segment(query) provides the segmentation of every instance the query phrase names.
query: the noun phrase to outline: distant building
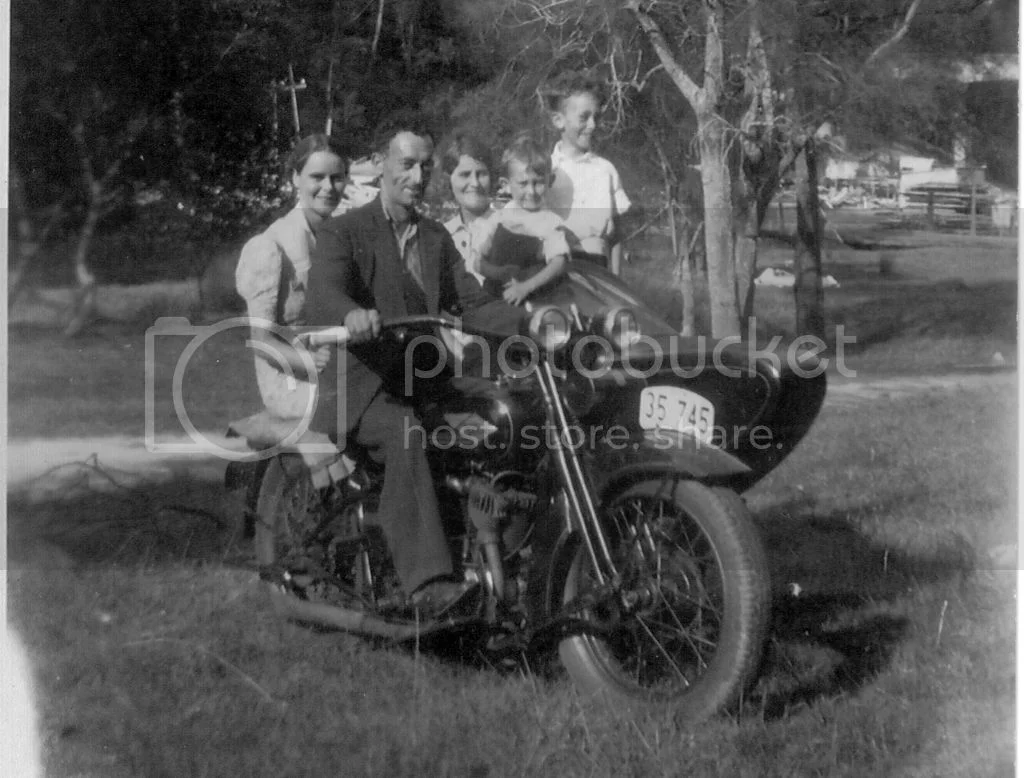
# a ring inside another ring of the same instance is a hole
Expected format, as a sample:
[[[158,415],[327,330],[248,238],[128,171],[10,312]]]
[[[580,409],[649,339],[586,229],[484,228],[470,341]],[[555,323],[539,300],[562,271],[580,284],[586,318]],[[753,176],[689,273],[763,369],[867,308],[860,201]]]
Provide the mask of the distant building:
[[[840,187],[855,184],[865,188],[875,188],[882,185],[893,186],[901,192],[924,186],[954,186],[988,182],[1015,189],[1017,182],[1017,135],[1019,60],[1017,54],[988,54],[960,64],[957,79],[967,84],[966,106],[976,128],[984,128],[968,136],[959,136],[948,140],[949,148],[940,148],[913,140],[876,146],[860,150],[848,150],[840,137],[835,137],[824,170],[824,178]]]

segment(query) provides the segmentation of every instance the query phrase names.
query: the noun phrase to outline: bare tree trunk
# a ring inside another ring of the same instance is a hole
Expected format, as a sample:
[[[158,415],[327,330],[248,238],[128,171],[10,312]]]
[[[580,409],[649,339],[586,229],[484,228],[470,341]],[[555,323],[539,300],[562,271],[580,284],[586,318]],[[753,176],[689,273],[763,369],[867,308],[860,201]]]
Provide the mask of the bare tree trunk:
[[[733,212],[727,156],[727,144],[724,124],[714,113],[708,112],[699,117],[700,133],[701,177],[704,200],[704,224],[706,252],[708,267],[708,287],[712,337],[718,338],[739,335],[739,319],[736,298],[736,279],[733,256]]]
[[[416,27],[421,10],[421,0],[397,0],[393,6],[396,18],[396,26],[399,37],[403,60],[407,69],[411,71],[414,51]]]
[[[825,332],[824,294],[822,284],[822,237],[823,233],[818,192],[818,183],[815,139],[810,135],[802,144],[795,161],[796,207],[797,224],[794,267],[795,279],[794,289],[796,316],[796,331],[798,335],[812,335],[824,341]]]
[[[696,300],[694,280],[697,276],[694,254],[694,248],[703,226],[699,224],[691,236],[688,226],[682,232],[679,242],[678,268],[682,298],[682,309],[681,336],[692,337],[697,334],[696,321]],[[673,212],[672,217],[674,222],[677,217],[677,213]]]
[[[16,257],[15,265],[8,278],[8,307],[12,308],[25,288],[28,271],[33,261],[51,233],[64,217],[64,199],[50,207],[50,215],[43,229],[37,235],[33,227],[24,193],[22,177],[16,165],[12,163],[9,170],[10,184],[9,190],[17,237],[14,249]]]
[[[739,321],[747,326],[754,315],[754,279],[757,274],[758,264],[758,236],[761,231],[761,224],[758,220],[758,211],[751,185],[743,178],[743,197],[736,220],[735,250],[736,254],[736,303],[739,309]]]
[[[78,334],[90,323],[94,316],[96,303],[96,279],[88,265],[88,253],[96,227],[102,214],[102,191],[98,182],[94,182],[93,189],[90,193],[89,206],[85,222],[79,235],[73,262],[78,288],[74,301],[72,318],[64,332],[65,337],[72,337]]]
[[[681,211],[678,200],[678,179],[659,137],[651,128],[647,128],[647,134],[658,155],[662,171],[672,247],[672,255],[676,261],[676,271],[682,298],[681,325],[681,335],[693,337],[696,333],[695,303],[693,245],[700,230],[696,230],[692,237],[684,216],[684,228],[679,230]]]
[[[377,57],[379,44],[383,26],[383,21],[385,4],[385,0],[378,0],[378,6],[374,34],[371,45],[371,64]]]
[[[741,323],[745,324],[754,318],[755,284],[758,268],[760,231],[763,225],[780,176],[779,168],[780,156],[773,152],[768,157],[769,162],[773,167],[755,186],[747,173],[742,178],[744,189],[744,198],[741,206],[742,212],[737,218],[736,252],[737,298]]]
[[[704,21],[704,60],[701,86],[694,80],[676,57],[673,48],[661,27],[639,0],[628,0],[626,4],[658,56],[664,69],[697,116],[701,165],[701,176],[704,200],[704,226],[712,336],[718,338],[738,335],[739,327],[733,247],[733,217],[731,180],[727,157],[726,123],[717,113],[724,88],[725,59],[723,46],[724,24],[724,6],[721,0],[705,0],[703,11]]]
[[[64,332],[65,337],[72,337],[80,333],[94,317],[96,300],[95,277],[88,265],[88,253],[95,229],[103,213],[107,199],[104,189],[104,180],[96,179],[82,121],[78,122],[71,130],[79,156],[84,186],[88,197],[88,208],[85,222],[81,230],[73,259],[73,267],[78,285],[71,319]],[[116,172],[120,163],[115,163],[108,172],[112,177]]]

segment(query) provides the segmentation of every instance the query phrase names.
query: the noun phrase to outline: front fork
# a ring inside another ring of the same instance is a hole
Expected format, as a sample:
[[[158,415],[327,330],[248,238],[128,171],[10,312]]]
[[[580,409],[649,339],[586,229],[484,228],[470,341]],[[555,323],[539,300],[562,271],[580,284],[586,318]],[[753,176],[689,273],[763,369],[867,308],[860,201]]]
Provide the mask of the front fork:
[[[557,433],[552,452],[558,470],[563,482],[571,520],[580,533],[598,583],[602,587],[617,587],[620,582],[620,576],[612,557],[607,538],[598,515],[593,496],[593,486],[572,442],[570,419],[562,400],[551,364],[543,360],[539,366],[539,382],[544,398],[548,419]]]

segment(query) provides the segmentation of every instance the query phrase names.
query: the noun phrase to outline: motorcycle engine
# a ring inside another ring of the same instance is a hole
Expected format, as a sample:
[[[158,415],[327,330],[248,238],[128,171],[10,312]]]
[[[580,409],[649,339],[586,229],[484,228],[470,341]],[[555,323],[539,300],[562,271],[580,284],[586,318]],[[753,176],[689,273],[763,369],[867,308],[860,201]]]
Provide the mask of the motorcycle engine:
[[[505,554],[513,553],[521,547],[528,533],[530,512],[536,502],[536,494],[521,487],[526,485],[527,475],[513,471],[506,471],[490,477],[472,476],[466,478],[448,477],[445,482],[452,490],[466,497],[468,518],[475,529],[477,543],[499,543]]]

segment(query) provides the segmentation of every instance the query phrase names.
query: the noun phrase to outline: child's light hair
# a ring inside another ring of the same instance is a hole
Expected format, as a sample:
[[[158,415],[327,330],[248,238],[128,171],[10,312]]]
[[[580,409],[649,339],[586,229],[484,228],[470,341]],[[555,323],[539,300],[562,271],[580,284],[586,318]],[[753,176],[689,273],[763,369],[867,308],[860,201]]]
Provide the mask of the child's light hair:
[[[606,103],[605,84],[586,73],[566,72],[546,84],[541,93],[546,110],[550,113],[559,113],[563,110],[565,102],[570,98],[579,94],[591,94],[595,99],[600,107]]]
[[[524,134],[518,136],[504,152],[501,159],[502,170],[505,177],[510,177],[510,163],[514,161],[521,163],[525,169],[543,176],[550,177],[552,171],[550,154],[528,134]]]

